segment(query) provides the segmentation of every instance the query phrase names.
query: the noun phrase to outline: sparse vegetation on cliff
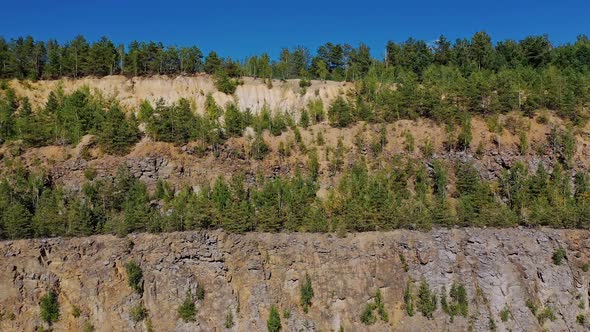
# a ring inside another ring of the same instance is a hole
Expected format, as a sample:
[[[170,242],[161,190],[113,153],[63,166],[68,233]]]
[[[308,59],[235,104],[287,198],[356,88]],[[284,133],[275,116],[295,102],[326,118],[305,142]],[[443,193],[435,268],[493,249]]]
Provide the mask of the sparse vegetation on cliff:
[[[268,332],[277,332],[281,331],[282,328],[280,316],[278,309],[277,309],[273,304],[270,309],[269,319],[268,317],[267,324]]]
[[[128,285],[136,292],[140,294],[143,293],[143,273],[140,266],[134,261],[129,261],[125,266],[126,274],[127,272]]]
[[[433,319],[433,314],[437,307],[437,298],[436,294],[431,291],[429,285],[427,281],[423,280],[420,284],[420,286],[418,291],[416,307],[424,316],[430,319]]]
[[[195,321],[196,315],[196,311],[195,300],[192,293],[188,290],[187,290],[184,301],[183,302],[179,307],[178,309],[178,313],[181,319],[186,322],[190,322]]]
[[[60,316],[60,309],[58,300],[58,296],[55,292],[51,290],[41,297],[39,305],[40,307],[40,311],[41,319],[45,322],[51,325],[59,320]]]
[[[300,294],[301,304],[305,313],[307,313],[309,309],[309,308],[312,304],[312,300],[314,295],[313,287],[312,286],[311,279],[307,273],[306,272],[303,282],[300,287]]]

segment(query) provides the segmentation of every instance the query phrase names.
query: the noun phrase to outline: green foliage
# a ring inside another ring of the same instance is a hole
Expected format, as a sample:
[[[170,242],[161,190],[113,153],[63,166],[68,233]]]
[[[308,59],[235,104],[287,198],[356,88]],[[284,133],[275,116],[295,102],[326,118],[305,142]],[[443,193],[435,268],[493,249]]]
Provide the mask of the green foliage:
[[[115,105],[106,113],[102,125],[98,134],[98,142],[101,149],[108,153],[115,154],[126,154],[133,145],[139,141],[140,133],[138,126],[134,118],[128,119],[120,108]]]
[[[138,293],[143,293],[143,273],[140,266],[134,261],[129,261],[125,266],[126,272],[127,274],[128,284],[132,289]]]
[[[374,313],[375,305],[374,303],[368,303],[370,304],[366,304],[361,314],[360,319],[363,324],[367,325],[371,325],[375,323],[377,319]]]
[[[276,307],[272,304],[270,311],[269,317],[267,321],[267,324],[268,332],[278,332],[282,329],[281,322],[279,312]]]
[[[226,107],[224,116],[225,124],[225,129],[229,136],[241,136],[242,132],[245,128],[245,123],[242,112],[240,112],[237,106],[233,103],[229,103]]]
[[[587,327],[587,317],[583,314],[578,314],[576,317],[576,322],[583,327]]]
[[[376,309],[379,316],[383,321],[387,322],[389,319],[388,314],[385,308],[381,291],[378,289],[375,295],[374,303],[370,303],[366,304],[361,314],[360,318],[362,323],[366,325],[372,325],[377,321],[377,317],[374,312]]]
[[[141,303],[131,308],[129,314],[132,321],[136,322],[136,323],[145,319],[148,317],[148,313],[146,308]]]
[[[553,321],[557,320],[556,319],[556,317],[552,309],[548,307],[545,307],[537,316],[539,322],[542,326],[547,319]]]
[[[506,322],[510,319],[511,315],[510,310],[507,305],[500,311],[500,318],[502,322]]]
[[[411,284],[412,283],[408,282],[404,292],[404,301],[406,313],[411,317],[415,314],[414,303],[414,299],[412,293]]]
[[[375,296],[375,305],[377,309],[379,315],[382,320],[386,322],[389,320],[387,311],[385,309],[382,293],[381,293],[380,289],[378,289]]]
[[[406,130],[404,133],[404,150],[409,153],[410,153],[414,152],[415,148],[415,140],[413,136],[409,130]]]
[[[466,290],[464,285],[453,282],[449,293],[450,297],[450,301],[447,301],[446,287],[442,287],[441,298],[441,306],[444,312],[448,314],[452,317],[460,315],[467,318],[468,312],[468,300]]]
[[[567,258],[566,252],[564,248],[561,247],[553,251],[552,260],[555,265],[561,265],[564,259],[568,259]]]
[[[472,135],[471,118],[467,116],[462,119],[461,130],[461,131],[458,136],[457,141],[457,148],[461,150],[467,150],[469,147],[471,143],[472,139]]]
[[[488,326],[490,330],[491,331],[496,331],[497,327],[495,320],[491,317],[490,316],[488,322]]]
[[[304,89],[311,86],[311,81],[305,78],[301,78],[303,79],[300,79],[299,84],[300,88]]]
[[[314,124],[320,123],[324,121],[325,117],[324,105],[322,99],[317,99],[315,100],[310,100],[308,104],[308,110],[311,121]]]
[[[196,297],[199,301],[203,301],[205,297],[205,290],[204,286],[200,283],[198,283],[195,295]]]
[[[447,189],[446,190],[447,182],[447,172],[445,167],[443,163],[439,160],[435,160],[433,164],[434,172],[434,193],[441,197],[445,197]]]
[[[186,293],[185,299],[178,309],[178,313],[181,319],[185,322],[191,322],[195,321],[196,317],[196,310],[195,301],[192,294],[188,289]]]
[[[154,113],[146,120],[147,124],[146,129],[147,133],[154,139],[159,141],[170,142],[178,144],[185,144],[190,140],[196,138],[208,137],[208,131],[204,120],[194,114],[191,109],[189,101],[185,99],[180,99],[177,103],[167,106],[161,102],[157,103]]]
[[[299,121],[299,125],[304,128],[306,128],[309,126],[310,122],[310,118],[309,113],[307,110],[303,109],[301,112],[300,118]]]
[[[94,332],[95,330],[94,326],[89,322],[88,321],[84,323],[82,332]]]
[[[270,148],[269,147],[265,141],[262,135],[257,133],[254,138],[254,139],[251,144],[250,149],[250,157],[256,160],[261,160],[270,152]]]
[[[352,107],[348,103],[343,97],[339,96],[331,105],[328,111],[328,117],[332,126],[337,127],[346,127],[353,122]]]
[[[426,317],[430,319],[433,319],[433,314],[436,309],[437,305],[437,299],[436,294],[431,291],[427,282],[422,280],[418,293],[418,297],[416,306],[418,310]]]
[[[529,299],[528,298],[525,304],[528,309],[529,307],[529,309],[533,315],[536,315],[538,309],[533,300]]]
[[[521,132],[519,135],[519,147],[518,145],[520,155],[524,155],[528,152],[529,146],[528,140],[527,136],[525,132]]]
[[[312,286],[311,279],[307,273],[306,274],[304,280],[300,287],[300,294],[301,304],[305,313],[307,313],[310,306],[311,306],[314,293]]]
[[[81,314],[81,311],[79,307],[75,305],[74,305],[72,309],[71,313],[74,318],[78,318]]]
[[[39,305],[40,305],[40,314],[42,320],[50,325],[58,321],[60,316],[60,311],[58,299],[58,295],[53,291],[48,291],[45,295],[41,297]]]
[[[234,94],[239,83],[234,79],[230,78],[226,70],[222,69],[216,71],[215,78],[215,85],[218,90],[226,94],[230,95]]]
[[[409,270],[409,266],[406,259],[404,254],[402,253],[399,254],[400,261],[405,272],[408,272]]]
[[[227,329],[231,329],[235,324],[233,314],[231,310],[228,310],[228,311],[225,317],[224,326]]]

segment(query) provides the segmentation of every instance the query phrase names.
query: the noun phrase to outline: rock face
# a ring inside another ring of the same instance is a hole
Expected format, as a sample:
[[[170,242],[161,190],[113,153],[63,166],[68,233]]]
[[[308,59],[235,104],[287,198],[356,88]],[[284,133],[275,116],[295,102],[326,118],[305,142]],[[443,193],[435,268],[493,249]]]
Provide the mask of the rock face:
[[[584,272],[584,264],[590,261],[590,232],[573,230],[469,229],[440,229],[429,232],[404,231],[352,234],[343,239],[327,234],[228,234],[220,231],[130,235],[126,238],[95,236],[87,238],[9,241],[0,243],[0,331],[32,331],[43,324],[40,318],[39,298],[52,288],[59,294],[60,320],[52,326],[55,331],[81,331],[88,322],[98,331],[236,331],[265,331],[271,304],[280,309],[283,331],[356,331],[488,331],[493,324],[498,331],[582,331],[586,329],[577,321],[578,314],[588,316],[590,272]],[[444,285],[448,291],[454,282],[465,285],[469,301],[467,317],[459,316],[452,319],[441,309],[440,301],[432,319],[427,319],[418,311],[411,318],[405,311],[404,292],[409,283],[417,303],[418,287],[423,280],[439,295]],[[205,288],[205,298],[196,302],[197,314],[194,322],[185,322],[178,317],[178,309],[188,290],[195,292],[198,284]],[[382,321],[376,311],[377,321],[372,325],[363,324],[360,318],[363,307],[373,302],[377,290],[381,291],[389,321]],[[143,295],[137,294],[128,285],[125,264],[133,259],[143,270]],[[310,276],[315,293],[307,315],[300,306],[300,287],[306,273]],[[130,309],[142,303],[148,311],[148,318],[136,324],[130,317]],[[552,255],[559,246],[566,250],[567,258],[559,265],[553,264]],[[539,320],[537,316],[544,311],[553,313],[554,319]],[[233,317],[233,328],[224,327],[229,312]],[[527,301],[538,308],[535,316],[527,306]],[[71,314],[75,305],[82,313],[76,318]],[[506,322],[501,319],[503,309],[509,312]]]

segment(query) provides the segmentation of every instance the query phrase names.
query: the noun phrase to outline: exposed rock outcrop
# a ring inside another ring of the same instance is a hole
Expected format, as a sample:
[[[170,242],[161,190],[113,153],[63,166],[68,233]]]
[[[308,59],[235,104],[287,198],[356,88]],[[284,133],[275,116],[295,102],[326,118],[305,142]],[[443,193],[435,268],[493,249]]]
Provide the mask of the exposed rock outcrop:
[[[150,324],[155,331],[265,331],[271,304],[280,308],[284,331],[337,331],[341,326],[347,331],[488,331],[492,320],[499,331],[581,331],[586,329],[576,321],[578,315],[588,315],[590,272],[584,272],[583,265],[590,261],[590,232],[577,230],[467,229],[439,229],[428,232],[404,231],[350,234],[344,239],[327,234],[281,234],[251,233],[243,235],[229,234],[220,231],[130,235],[126,238],[95,236],[87,238],[8,241],[0,243],[0,331],[32,331],[41,324],[38,299],[50,289],[58,291],[62,318],[53,327],[55,331],[80,331],[87,321],[98,331],[142,331]],[[457,316],[453,320],[438,307],[431,321],[418,312],[411,318],[404,309],[404,292],[409,281],[415,296],[423,279],[438,295],[444,285],[448,291],[454,281],[465,285],[469,301],[467,317]],[[183,302],[188,289],[194,291],[199,284],[205,287],[205,299],[197,302],[196,322],[184,323],[178,316],[178,306]],[[373,301],[377,289],[382,292],[389,322],[379,320],[370,327],[361,323],[360,316],[365,305]],[[125,265],[130,260],[136,261],[143,270],[143,294],[139,295],[128,286]],[[311,277],[314,295],[309,313],[305,314],[300,304],[300,285],[306,273]],[[130,317],[130,309],[140,303],[148,309],[149,319],[135,324]],[[555,320],[546,319],[542,324],[526,305],[527,300],[537,306],[537,315],[547,308],[554,314]],[[561,265],[553,264],[552,255],[559,246],[566,249],[567,257]],[[232,313],[235,325],[229,329],[224,327],[228,312]],[[70,314],[74,305],[82,310],[77,319]],[[500,319],[502,310],[509,310],[508,321]]]

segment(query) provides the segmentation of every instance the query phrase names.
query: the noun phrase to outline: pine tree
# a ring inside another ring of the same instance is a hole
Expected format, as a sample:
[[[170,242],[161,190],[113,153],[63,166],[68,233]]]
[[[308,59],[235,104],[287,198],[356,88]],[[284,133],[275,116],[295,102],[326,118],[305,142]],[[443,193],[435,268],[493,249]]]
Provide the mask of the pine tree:
[[[226,107],[224,116],[225,124],[225,129],[227,133],[231,136],[241,136],[242,132],[245,128],[242,114],[234,103],[229,103]]]
[[[339,96],[331,105],[328,111],[328,117],[332,126],[337,127],[347,127],[353,120],[352,115],[352,111],[350,106],[345,99]]]
[[[98,142],[101,149],[110,154],[126,154],[132,146],[139,141],[140,135],[139,129],[133,115],[129,120],[118,105],[113,105],[108,112],[106,112],[105,117],[98,135]]]

